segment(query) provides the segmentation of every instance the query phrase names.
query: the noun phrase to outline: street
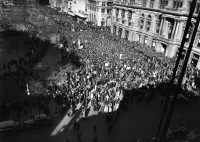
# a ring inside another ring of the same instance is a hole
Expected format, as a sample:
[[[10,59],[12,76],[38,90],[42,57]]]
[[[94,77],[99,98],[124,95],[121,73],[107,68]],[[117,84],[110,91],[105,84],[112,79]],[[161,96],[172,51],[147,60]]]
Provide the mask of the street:
[[[107,124],[105,118],[105,114],[100,114],[89,117],[85,120],[80,120],[80,130],[82,134],[82,141],[89,142],[93,140],[94,134],[92,130],[93,123],[97,123],[97,137],[99,142],[108,142],[112,141],[119,142],[124,141],[128,142],[135,141],[141,137],[154,137],[158,126],[158,122],[161,114],[160,101],[161,97],[157,96],[151,103],[150,105],[147,105],[145,101],[138,105],[135,101],[132,105],[130,102],[127,110],[122,110],[119,117],[114,125],[113,131],[109,135],[107,132]],[[34,130],[26,131],[21,132],[14,135],[9,135],[1,136],[1,142],[9,142],[18,141],[23,142],[27,141],[32,142],[42,142],[46,141],[51,142],[63,142],[66,137],[72,142],[78,142],[77,136],[77,132],[74,128],[70,129],[70,126],[65,127],[65,129],[60,134],[53,136],[50,135],[60,122],[65,116],[65,115],[61,117],[57,117],[53,119],[53,125],[49,127]],[[175,114],[172,120],[171,126],[186,126],[189,130],[196,129],[200,129],[200,104],[198,99],[194,101],[190,102],[190,104],[185,106],[183,105],[177,105],[175,110]]]

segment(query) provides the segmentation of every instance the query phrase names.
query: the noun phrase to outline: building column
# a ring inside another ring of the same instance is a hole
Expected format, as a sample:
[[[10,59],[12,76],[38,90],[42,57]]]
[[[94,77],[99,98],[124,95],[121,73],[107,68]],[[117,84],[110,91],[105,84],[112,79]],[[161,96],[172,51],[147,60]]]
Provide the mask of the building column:
[[[176,38],[178,41],[181,41],[181,37],[184,29],[183,30],[184,22],[182,21],[180,22],[179,23],[179,27],[177,28],[177,32],[176,35],[177,33]]]
[[[111,32],[113,35],[113,27],[114,25],[112,23],[111,28]]]
[[[125,10],[125,19],[124,17],[125,21],[125,25],[128,26],[128,12],[129,11]]]
[[[118,32],[119,28],[120,27],[116,26],[116,34],[118,37]]]
[[[121,11],[123,10],[119,9],[118,17],[116,18],[119,18],[119,21],[118,21],[121,25],[122,22],[122,18],[121,20],[122,16],[121,18]]]
[[[154,8],[156,9],[160,8],[159,7],[160,0],[155,0],[154,4]]]
[[[152,33],[156,33],[156,30],[155,32],[156,28],[157,24],[156,26],[157,17],[155,15],[151,22],[151,25]]]
[[[136,41],[136,36],[139,35],[134,32],[136,31],[133,31],[132,36],[132,41]]]
[[[176,30],[177,24],[177,20],[175,20],[174,23],[172,32],[171,39],[172,41],[174,38],[174,37]]]
[[[139,42],[143,44],[144,42],[144,35],[142,34],[140,34],[140,41]]]
[[[116,12],[114,11],[117,10],[113,8],[112,12],[112,16],[116,17],[114,16],[116,16]]]
[[[149,8],[150,6],[150,0],[146,0],[146,7]]]
[[[132,41],[132,39],[133,31],[129,31],[129,33],[128,40],[131,41]]]
[[[161,20],[161,23],[159,31],[159,35],[163,34],[162,33],[162,28],[165,20],[164,19],[163,17]]]
[[[151,48],[153,40],[152,36],[149,36],[148,39],[147,46],[148,44]]]
[[[125,38],[125,30],[126,29],[122,28],[122,38]]]
[[[200,60],[199,58],[196,68],[199,69],[200,69]]]
[[[166,39],[167,37],[169,27],[169,23],[166,19],[164,22],[162,31],[161,36],[164,36]]]
[[[177,23],[176,29],[174,35],[174,40],[177,40],[178,30],[179,32],[179,26],[180,22],[178,20]]]
[[[173,1],[171,0],[169,0],[168,3],[167,7],[171,7],[169,8],[173,7]]]
[[[175,45],[170,45],[167,47],[168,51],[168,55],[167,56],[171,58],[174,58],[172,57],[176,56],[177,50],[177,46]]]

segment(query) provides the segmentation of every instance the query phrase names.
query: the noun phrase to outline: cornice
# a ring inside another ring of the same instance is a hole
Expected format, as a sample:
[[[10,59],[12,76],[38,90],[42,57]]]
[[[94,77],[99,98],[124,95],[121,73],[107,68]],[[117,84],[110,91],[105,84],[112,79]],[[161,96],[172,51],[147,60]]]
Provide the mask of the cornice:
[[[162,9],[157,9],[144,7],[140,6],[132,5],[128,5],[118,4],[114,3],[113,6],[114,7],[115,6],[119,6],[117,8],[125,7],[128,8],[136,9],[145,10],[153,12],[158,12],[162,14],[167,14],[177,16],[181,16],[188,17],[189,14],[184,12],[183,13],[171,11]],[[197,14],[194,14],[193,17],[194,18],[196,19],[197,18]]]

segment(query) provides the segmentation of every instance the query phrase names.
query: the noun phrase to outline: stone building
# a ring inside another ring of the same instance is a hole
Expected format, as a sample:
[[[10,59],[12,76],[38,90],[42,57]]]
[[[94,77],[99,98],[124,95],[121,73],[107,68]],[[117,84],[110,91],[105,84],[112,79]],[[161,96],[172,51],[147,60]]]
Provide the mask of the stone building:
[[[87,3],[87,0],[49,0],[49,2],[52,8],[60,8],[60,12],[63,12],[75,17],[76,19],[80,20],[84,20],[84,21],[86,20],[88,16],[87,15],[87,11],[86,13],[87,9],[86,7]]]
[[[112,11],[113,1],[115,0],[88,0],[87,7],[88,18],[87,21],[91,22],[98,26],[111,26],[111,21]]]
[[[116,0],[113,5],[112,18],[111,29],[111,33],[115,34],[121,37],[131,41],[138,41],[147,45],[154,48],[158,52],[160,52],[169,57],[176,57],[179,49],[186,24],[187,18],[192,0]],[[196,36],[191,56],[189,62],[191,64],[199,69],[200,69],[200,28],[199,28]],[[187,37],[186,42],[182,56],[184,59],[190,41],[196,18],[197,18],[197,14],[200,9],[200,0],[198,0],[195,10],[195,15],[194,13]]]

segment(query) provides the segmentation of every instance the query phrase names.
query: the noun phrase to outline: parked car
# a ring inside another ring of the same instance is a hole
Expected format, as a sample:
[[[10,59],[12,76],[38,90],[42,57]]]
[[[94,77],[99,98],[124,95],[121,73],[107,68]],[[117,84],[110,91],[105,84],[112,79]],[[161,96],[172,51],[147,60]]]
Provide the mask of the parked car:
[[[197,139],[200,139],[200,130],[196,129],[195,129],[191,131],[190,132],[187,136],[189,140],[193,141]]]
[[[189,104],[189,99],[185,96],[183,94],[179,94],[177,98],[177,103],[180,104]]]
[[[23,128],[26,129],[30,129],[39,128],[51,125],[52,121],[50,117],[51,116],[48,116],[44,114],[39,114],[41,115],[36,115],[34,118],[24,122],[23,124]]]
[[[186,92],[186,96],[189,98],[194,99],[196,99],[200,98],[200,93],[199,89],[193,89],[191,90]]]
[[[16,132],[22,130],[22,128],[20,124],[21,123],[15,122],[13,120],[10,120],[6,121],[0,122],[0,135],[2,135],[11,133]]]

